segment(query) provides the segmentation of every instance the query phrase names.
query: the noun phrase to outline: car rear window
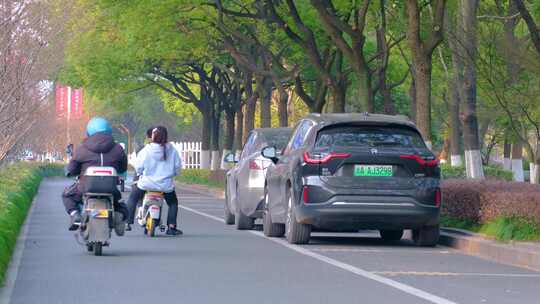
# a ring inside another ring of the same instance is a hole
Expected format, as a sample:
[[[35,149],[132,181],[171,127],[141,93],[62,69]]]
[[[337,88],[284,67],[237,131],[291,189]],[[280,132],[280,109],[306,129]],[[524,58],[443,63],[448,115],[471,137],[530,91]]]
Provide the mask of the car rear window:
[[[282,150],[287,144],[290,138],[292,131],[293,130],[274,130],[270,131],[266,131],[263,136],[267,144],[267,145],[276,147],[278,150]]]
[[[319,131],[315,147],[316,150],[326,150],[332,147],[381,147],[385,146],[392,147],[421,148],[425,148],[425,143],[418,133],[410,129],[397,127],[369,126],[347,126],[345,127],[332,127]]]

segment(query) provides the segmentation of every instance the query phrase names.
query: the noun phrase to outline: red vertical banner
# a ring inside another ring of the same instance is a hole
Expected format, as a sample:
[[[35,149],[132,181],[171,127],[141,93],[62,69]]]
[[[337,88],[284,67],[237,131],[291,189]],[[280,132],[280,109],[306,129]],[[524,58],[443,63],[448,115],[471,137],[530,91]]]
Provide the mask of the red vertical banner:
[[[56,105],[56,113],[58,118],[63,118],[67,115],[68,101],[68,87],[59,85],[56,85],[55,95]]]
[[[73,119],[81,119],[83,115],[83,90],[81,89],[72,89],[71,96],[71,104],[70,111],[71,109],[71,114],[70,118]]]

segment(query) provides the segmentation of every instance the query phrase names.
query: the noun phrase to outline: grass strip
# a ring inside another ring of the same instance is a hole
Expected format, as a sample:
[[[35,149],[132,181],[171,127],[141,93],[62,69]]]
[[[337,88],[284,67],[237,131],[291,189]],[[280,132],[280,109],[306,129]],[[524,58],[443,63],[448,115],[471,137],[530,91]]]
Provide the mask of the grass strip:
[[[483,234],[492,237],[501,242],[518,241],[540,241],[540,227],[532,221],[518,217],[500,217],[482,224],[476,223],[470,221],[452,218],[445,216],[441,216],[441,226],[445,227],[462,229]]]
[[[23,163],[17,163],[0,168],[0,284],[3,284],[5,277],[5,272],[9,264],[20,230],[42,179],[47,176],[55,176],[62,175],[63,170],[61,166],[49,164]]]
[[[181,171],[180,176],[176,177],[177,181],[182,183],[189,184],[202,185],[218,189],[224,189],[224,182],[212,179],[212,175],[210,170],[200,169],[185,169]]]

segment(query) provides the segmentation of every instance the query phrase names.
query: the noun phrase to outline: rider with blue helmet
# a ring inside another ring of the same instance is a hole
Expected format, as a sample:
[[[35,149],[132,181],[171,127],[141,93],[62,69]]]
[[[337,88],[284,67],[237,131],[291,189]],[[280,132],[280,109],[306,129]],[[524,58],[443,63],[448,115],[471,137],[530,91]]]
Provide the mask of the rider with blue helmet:
[[[68,176],[80,176],[81,183],[75,183],[64,190],[62,197],[66,212],[70,215],[71,219],[69,230],[75,230],[79,227],[81,220],[80,210],[82,203],[82,190],[80,185],[84,184],[84,173],[88,167],[95,166],[110,166],[115,168],[117,172],[122,173],[126,171],[128,162],[127,157],[122,147],[114,141],[112,134],[112,128],[109,122],[105,118],[99,117],[94,117],[88,122],[86,132],[87,137],[82,142],[75,150],[73,156],[66,169]],[[118,202],[122,194],[118,191],[114,193],[115,201],[115,210],[119,211],[123,216],[124,220],[128,218],[128,211],[125,204]],[[117,234],[122,235],[124,232],[125,222],[121,220],[115,228]]]

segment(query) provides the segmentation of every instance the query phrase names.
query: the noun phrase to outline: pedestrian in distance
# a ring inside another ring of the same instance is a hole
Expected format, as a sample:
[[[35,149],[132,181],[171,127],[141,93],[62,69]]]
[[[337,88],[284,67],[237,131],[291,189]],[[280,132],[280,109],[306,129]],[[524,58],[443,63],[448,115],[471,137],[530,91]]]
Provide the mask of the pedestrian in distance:
[[[132,191],[128,199],[128,204],[129,214],[127,231],[132,229],[128,226],[133,224],[137,205],[140,200],[142,200],[146,191],[162,192],[168,206],[167,228],[167,235],[181,235],[182,231],[177,228],[178,202],[174,185],[174,177],[178,175],[182,167],[182,161],[177,151],[168,141],[168,133],[166,128],[162,126],[157,126],[151,130],[151,142],[148,144],[138,153],[134,163],[135,174],[139,177],[138,181],[132,186]]]

